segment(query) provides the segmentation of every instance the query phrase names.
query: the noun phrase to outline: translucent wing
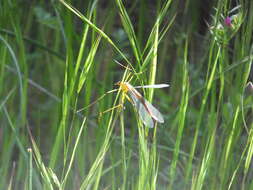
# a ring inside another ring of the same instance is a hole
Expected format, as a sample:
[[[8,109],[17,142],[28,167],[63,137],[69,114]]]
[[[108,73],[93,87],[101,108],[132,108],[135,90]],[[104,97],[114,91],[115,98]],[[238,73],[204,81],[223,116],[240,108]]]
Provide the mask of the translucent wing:
[[[143,104],[141,100],[134,95],[130,90],[129,93],[128,93],[131,99],[133,104],[137,111],[139,116],[140,116],[140,118],[145,125],[151,128],[155,127],[154,126],[154,121],[149,113],[147,109]]]
[[[149,115],[151,115],[152,118],[158,122],[163,123],[164,123],[164,120],[162,115],[154,106],[141,96],[141,95],[138,91],[131,87],[129,91],[130,92],[132,93],[134,97],[136,97],[137,100],[142,104],[143,104],[144,107],[147,111]]]
[[[160,123],[164,123],[164,119],[161,113],[150,103],[146,100],[144,99],[146,106],[149,110],[149,111],[151,114],[151,115],[153,118],[154,119],[158,122]]]
[[[138,86],[133,87],[135,88],[165,88],[170,86],[167,84],[152,84],[154,85],[150,85]]]
[[[153,105],[143,98],[141,94],[136,90],[135,91],[135,87],[131,86],[129,83],[125,82],[120,84],[122,89],[128,94],[130,98],[140,117],[140,118],[145,125],[152,128],[154,127],[154,122],[156,121],[162,123],[164,122],[163,116],[162,115]],[[156,84],[158,85],[154,85],[140,86],[140,88],[162,88],[170,86],[166,84]]]

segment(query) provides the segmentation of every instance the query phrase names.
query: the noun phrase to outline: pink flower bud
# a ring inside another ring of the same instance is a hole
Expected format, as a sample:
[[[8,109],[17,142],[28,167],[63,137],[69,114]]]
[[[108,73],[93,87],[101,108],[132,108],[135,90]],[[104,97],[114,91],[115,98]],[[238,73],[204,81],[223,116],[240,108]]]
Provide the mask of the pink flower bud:
[[[226,26],[231,27],[232,25],[232,21],[231,16],[230,18],[229,16],[225,18],[224,23]]]

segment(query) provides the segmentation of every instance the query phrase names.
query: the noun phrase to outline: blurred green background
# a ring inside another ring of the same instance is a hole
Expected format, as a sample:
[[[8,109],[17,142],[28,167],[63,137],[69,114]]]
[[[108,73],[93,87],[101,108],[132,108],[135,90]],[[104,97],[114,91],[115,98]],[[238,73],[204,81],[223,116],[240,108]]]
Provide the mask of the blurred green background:
[[[251,67],[252,60],[253,2],[249,0],[232,1],[228,0],[184,0],[151,1],[143,0],[127,1],[117,0],[73,1],[53,0],[1,0],[0,5],[0,173],[0,189],[164,189],[223,189],[253,189],[253,171],[252,166],[253,142],[252,105]],[[167,83],[171,87],[162,89],[141,89],[137,90],[163,114],[165,122],[152,128],[144,125],[139,118],[138,112],[115,83],[126,80],[134,86]]]

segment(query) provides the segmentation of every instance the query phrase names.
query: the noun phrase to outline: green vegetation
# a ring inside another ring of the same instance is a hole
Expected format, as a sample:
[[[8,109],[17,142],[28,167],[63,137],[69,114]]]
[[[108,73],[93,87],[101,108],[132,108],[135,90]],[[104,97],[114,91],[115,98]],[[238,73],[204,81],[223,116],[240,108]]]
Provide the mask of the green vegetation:
[[[246,84],[253,78],[250,73],[253,56],[253,2],[240,0],[235,4],[230,1],[167,0],[163,1],[130,1],[66,1],[60,0],[36,1],[2,0],[0,4],[0,172],[0,189],[115,189],[127,190],[131,189],[148,190],[162,189],[175,190],[190,189],[194,190],[207,189],[239,189],[246,190],[253,189],[253,170],[252,166],[253,146],[253,99],[252,86]],[[165,122],[150,129],[143,124],[132,106],[115,84],[119,81],[128,81],[130,77],[132,86],[165,83],[171,84],[169,88],[159,89],[146,88],[138,90],[163,113]]]

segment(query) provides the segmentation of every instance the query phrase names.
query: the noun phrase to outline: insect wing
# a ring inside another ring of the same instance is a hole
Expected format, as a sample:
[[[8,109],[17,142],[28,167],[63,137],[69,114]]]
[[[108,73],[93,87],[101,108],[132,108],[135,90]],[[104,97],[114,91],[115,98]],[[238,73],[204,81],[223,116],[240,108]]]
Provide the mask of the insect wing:
[[[160,123],[164,123],[164,119],[161,113],[150,103],[146,100],[144,100],[147,108],[148,108],[149,111],[153,118],[154,119],[158,122]]]
[[[167,84],[152,84],[154,85],[150,85],[138,86],[133,87],[135,88],[165,88],[170,86]]]
[[[131,91],[128,92],[128,93],[132,101],[132,102],[136,109],[140,117],[140,118],[145,125],[151,128],[155,127],[154,126],[154,122],[146,107],[143,104],[140,98],[139,98]]]
[[[164,123],[164,120],[162,115],[154,106],[141,96],[141,94],[136,90],[132,87],[131,87],[129,92],[131,92],[132,96],[136,98],[148,113],[153,119],[160,123]]]

